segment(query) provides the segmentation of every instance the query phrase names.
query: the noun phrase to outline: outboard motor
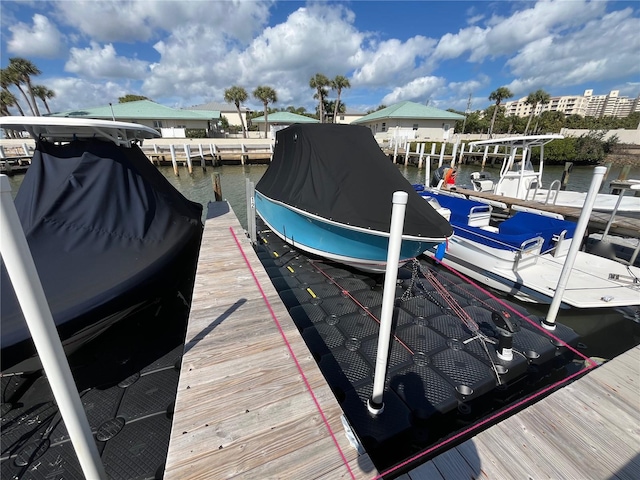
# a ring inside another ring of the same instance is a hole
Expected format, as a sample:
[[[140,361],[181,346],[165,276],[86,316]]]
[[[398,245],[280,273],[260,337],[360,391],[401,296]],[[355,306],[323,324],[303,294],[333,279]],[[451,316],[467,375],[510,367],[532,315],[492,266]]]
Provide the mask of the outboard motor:
[[[435,170],[433,172],[430,185],[432,187],[436,187],[438,186],[440,182],[444,180],[445,176],[446,169],[450,168],[451,167],[445,166],[444,165],[439,167]]]
[[[482,192],[485,191],[493,191],[494,187],[494,182],[487,173],[483,172],[474,172],[470,174],[470,176],[473,187],[474,190]]]

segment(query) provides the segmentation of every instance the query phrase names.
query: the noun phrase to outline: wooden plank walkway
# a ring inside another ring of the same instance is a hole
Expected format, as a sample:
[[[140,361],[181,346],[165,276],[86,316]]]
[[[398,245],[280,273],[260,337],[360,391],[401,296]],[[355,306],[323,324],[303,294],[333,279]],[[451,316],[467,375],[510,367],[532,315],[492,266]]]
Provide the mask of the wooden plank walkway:
[[[340,419],[342,411],[266,273],[236,217],[226,202],[216,202],[209,212],[216,211],[218,215],[206,221],[196,277],[164,479],[169,480],[237,478],[248,479],[282,478],[287,479],[370,479],[378,475],[367,454],[360,457],[348,443]]]
[[[402,480],[515,479],[612,479],[640,479],[640,347],[639,345],[550,395],[546,398],[398,478]]]

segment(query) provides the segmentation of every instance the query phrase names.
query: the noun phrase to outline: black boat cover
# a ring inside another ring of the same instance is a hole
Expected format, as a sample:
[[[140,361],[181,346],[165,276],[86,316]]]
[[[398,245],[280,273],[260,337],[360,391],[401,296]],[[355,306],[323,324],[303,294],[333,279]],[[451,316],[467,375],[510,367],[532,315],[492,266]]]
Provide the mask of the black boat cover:
[[[332,124],[296,124],[277,132],[275,149],[272,162],[256,186],[256,190],[270,198],[313,214],[342,223],[389,233],[393,192],[404,191],[409,195],[405,216],[404,234],[442,240],[452,235],[451,225],[422,198],[399,170],[380,149],[369,128],[363,126]]]
[[[69,341],[80,332],[91,330],[94,324],[156,296],[167,286],[176,284],[179,264],[188,249],[197,251],[202,232],[202,205],[188,200],[170,184],[151,163],[137,145],[128,148],[98,139],[59,145],[40,141],[15,199],[15,205],[24,230],[50,307],[62,341]],[[34,353],[33,343],[3,263],[1,274],[1,334],[3,371]]]

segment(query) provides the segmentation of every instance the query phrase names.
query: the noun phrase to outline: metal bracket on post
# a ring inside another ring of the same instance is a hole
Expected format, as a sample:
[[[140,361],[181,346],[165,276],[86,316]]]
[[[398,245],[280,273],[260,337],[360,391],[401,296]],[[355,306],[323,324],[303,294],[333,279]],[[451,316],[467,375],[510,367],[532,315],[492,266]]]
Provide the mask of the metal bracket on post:
[[[252,244],[255,244],[257,240],[256,217],[255,196],[255,190],[254,183],[247,179],[246,180],[246,188],[247,210],[247,232],[249,237]]]

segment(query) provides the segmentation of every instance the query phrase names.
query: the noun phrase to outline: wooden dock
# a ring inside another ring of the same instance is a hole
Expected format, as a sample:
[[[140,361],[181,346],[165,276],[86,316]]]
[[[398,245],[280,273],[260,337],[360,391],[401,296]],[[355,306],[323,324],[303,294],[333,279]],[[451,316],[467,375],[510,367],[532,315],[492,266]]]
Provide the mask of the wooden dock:
[[[543,400],[425,463],[399,478],[403,480],[515,479],[640,479],[640,347],[639,345],[550,395]]]
[[[211,143],[156,145],[146,145],[142,149],[152,163],[159,165],[171,165],[184,164],[188,166],[199,163],[201,165],[239,164],[266,163],[270,162],[273,154],[273,144],[242,143],[233,144],[226,143]]]
[[[209,212],[210,219],[206,221],[198,265],[164,479],[168,480],[237,478],[328,479],[369,479],[378,475],[367,454],[360,457],[347,440],[341,421],[342,411],[272,284],[236,217],[226,202],[216,202]]]

